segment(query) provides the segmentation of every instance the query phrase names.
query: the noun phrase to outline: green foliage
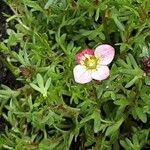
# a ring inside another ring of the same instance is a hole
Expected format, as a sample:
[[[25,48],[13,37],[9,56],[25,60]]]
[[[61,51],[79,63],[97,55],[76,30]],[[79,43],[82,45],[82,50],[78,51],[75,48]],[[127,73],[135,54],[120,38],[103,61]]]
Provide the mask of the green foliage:
[[[79,149],[102,150],[108,150],[112,149],[117,150],[121,149],[130,150],[139,150],[143,148],[150,148],[149,139],[150,141],[150,130],[149,126],[150,122],[150,77],[146,75],[142,66],[141,61],[144,57],[150,58],[150,0],[144,0],[73,0],[6,0],[14,14],[7,19],[8,24],[13,24],[15,29],[7,29],[8,38],[0,43],[0,52],[4,55],[3,61],[8,69],[12,72],[19,81],[23,83],[23,87],[16,89],[11,89],[4,85],[0,85],[0,111],[1,115],[7,121],[8,125],[0,136],[0,149],[33,150],[60,150]],[[111,72],[109,79],[99,83],[94,81],[85,85],[80,85],[74,82],[72,70],[76,64],[75,59],[76,53],[86,47],[94,48],[98,45],[103,43],[111,44],[115,48],[116,52],[115,58],[110,68]],[[14,51],[15,45],[19,50]]]

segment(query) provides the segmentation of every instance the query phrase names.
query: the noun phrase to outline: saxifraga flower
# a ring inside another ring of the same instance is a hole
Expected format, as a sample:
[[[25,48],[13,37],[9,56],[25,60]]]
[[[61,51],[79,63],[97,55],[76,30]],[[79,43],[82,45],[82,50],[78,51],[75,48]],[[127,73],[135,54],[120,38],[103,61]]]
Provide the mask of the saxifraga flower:
[[[103,44],[96,47],[95,51],[88,48],[85,49],[81,52],[76,55],[76,58],[77,64],[74,68],[73,71],[75,82],[82,84],[84,84],[90,82],[92,79],[100,81],[103,80],[107,79],[110,73],[110,71],[107,65],[109,65],[112,61],[114,57],[115,53],[115,51],[113,47],[107,44]]]

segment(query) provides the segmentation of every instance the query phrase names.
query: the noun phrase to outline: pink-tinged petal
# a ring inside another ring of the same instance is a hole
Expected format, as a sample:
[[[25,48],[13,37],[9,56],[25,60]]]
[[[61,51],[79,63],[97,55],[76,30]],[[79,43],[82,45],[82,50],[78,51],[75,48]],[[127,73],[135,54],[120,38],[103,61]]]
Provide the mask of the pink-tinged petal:
[[[86,56],[84,55],[94,55],[94,51],[88,48],[85,49],[81,52],[76,55],[76,60],[78,64],[81,64],[81,60]]]
[[[101,80],[105,80],[107,77],[108,79],[108,77],[110,73],[108,66],[101,66],[96,70],[98,71],[93,72],[91,76],[92,76],[93,79],[101,81]]]
[[[73,71],[75,82],[82,84],[84,84],[90,82],[92,79],[91,75],[82,65],[79,65],[75,66],[75,67]]]
[[[82,52],[85,56],[85,54],[90,55],[94,55],[94,51],[88,48],[84,49]]]
[[[78,53],[76,56],[76,60],[78,64],[80,64],[82,59],[84,58],[84,55],[82,53]]]
[[[104,45],[99,45],[97,48],[96,46],[95,53],[94,53],[96,57],[97,55],[100,59],[100,64],[102,65],[106,65],[110,64],[114,57],[115,53],[115,51],[113,47],[107,44],[102,44]]]

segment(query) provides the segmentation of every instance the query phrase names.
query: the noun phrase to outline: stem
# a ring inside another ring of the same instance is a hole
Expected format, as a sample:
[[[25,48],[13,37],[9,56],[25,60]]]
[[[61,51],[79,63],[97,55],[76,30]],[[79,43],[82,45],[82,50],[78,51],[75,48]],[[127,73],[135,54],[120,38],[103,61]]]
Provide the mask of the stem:
[[[107,10],[106,10],[103,15],[102,18],[102,20],[104,32],[106,39],[107,43],[110,43],[110,37],[108,33],[109,29],[108,31],[107,22],[107,17],[105,16],[107,12]]]
[[[16,19],[22,27],[23,27],[27,30],[30,31],[30,28],[25,25],[19,18],[18,15],[19,17],[19,15],[11,5],[10,6],[11,9],[15,15],[11,17],[8,19],[7,20],[8,23],[11,19],[16,18]]]
[[[3,58],[2,57],[0,54],[0,63],[1,61],[3,65],[4,64],[6,68],[8,68],[12,73],[15,77],[19,77],[18,76],[19,71],[17,70],[16,72],[16,67],[15,67],[9,63]]]

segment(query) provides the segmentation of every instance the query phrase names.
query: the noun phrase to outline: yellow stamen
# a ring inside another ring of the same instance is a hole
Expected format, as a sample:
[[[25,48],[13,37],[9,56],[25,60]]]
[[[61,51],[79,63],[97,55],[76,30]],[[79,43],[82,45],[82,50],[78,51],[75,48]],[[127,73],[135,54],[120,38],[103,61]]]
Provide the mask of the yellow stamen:
[[[92,55],[93,56],[87,55],[89,56],[84,58],[86,59],[82,60],[82,63],[81,64],[85,66],[87,70],[92,71],[97,69],[97,65],[99,64],[99,58],[96,57]]]

